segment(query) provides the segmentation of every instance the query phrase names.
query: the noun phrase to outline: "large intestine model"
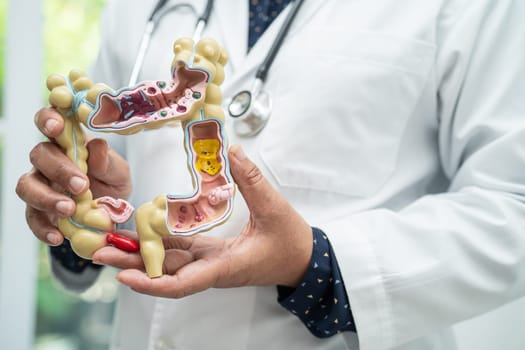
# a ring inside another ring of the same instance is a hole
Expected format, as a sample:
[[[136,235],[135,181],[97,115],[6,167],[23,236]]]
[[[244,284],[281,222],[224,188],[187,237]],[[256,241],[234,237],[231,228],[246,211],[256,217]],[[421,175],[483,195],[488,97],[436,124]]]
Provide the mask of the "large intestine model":
[[[234,186],[229,170],[226,147],[227,141],[224,126],[224,114],[221,107],[222,97],[220,86],[224,79],[224,66],[228,59],[223,49],[213,39],[203,39],[195,44],[192,39],[182,38],[175,42],[171,81],[149,81],[115,91],[102,84],[93,84],[86,74],[79,71],[71,71],[67,78],[54,74],[47,79],[47,86],[50,91],[49,102],[61,113],[65,123],[64,131],[55,140],[74,163],[86,174],[88,152],[85,146],[85,135],[81,124],[93,131],[110,132],[128,135],[147,129],[154,129],[169,125],[181,125],[184,131],[184,144],[195,191],[188,195],[160,195],[151,201],[140,206],[136,213],[135,220],[140,243],[140,250],[149,277],[161,276],[165,253],[162,241],[164,235],[192,235],[209,229],[226,221],[232,210]],[[90,259],[96,250],[110,243],[126,251],[137,251],[139,246],[135,241],[115,233],[116,224],[127,222],[134,210],[125,200],[108,197],[94,198],[89,190],[84,194],[72,197],[76,204],[76,212],[72,217],[59,219],[58,228],[70,242],[73,249],[79,256]]]

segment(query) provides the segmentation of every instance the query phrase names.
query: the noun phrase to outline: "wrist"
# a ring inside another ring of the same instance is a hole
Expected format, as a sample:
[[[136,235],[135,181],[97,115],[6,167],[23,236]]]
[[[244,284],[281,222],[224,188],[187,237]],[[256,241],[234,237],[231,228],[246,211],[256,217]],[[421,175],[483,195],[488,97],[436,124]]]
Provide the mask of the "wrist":
[[[295,252],[289,261],[289,265],[292,269],[285,281],[281,285],[286,287],[297,288],[300,284],[310,267],[311,263],[313,247],[313,232],[311,227],[305,224],[305,227],[301,230],[295,242],[295,246],[294,248]]]

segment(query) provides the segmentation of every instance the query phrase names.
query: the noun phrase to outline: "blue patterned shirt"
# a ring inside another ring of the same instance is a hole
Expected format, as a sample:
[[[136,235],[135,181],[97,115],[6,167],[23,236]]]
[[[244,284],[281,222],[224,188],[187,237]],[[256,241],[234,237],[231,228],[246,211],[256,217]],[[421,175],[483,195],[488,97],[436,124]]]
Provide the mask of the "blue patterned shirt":
[[[249,26],[248,49],[249,50],[253,47],[258,40],[263,34],[273,21],[291,1],[289,0],[249,0]]]
[[[322,338],[326,338],[343,331],[356,331],[353,317],[343,281],[334,252],[326,235],[319,229],[313,227],[313,250],[309,268],[299,287],[294,289],[278,285],[278,301],[281,305],[294,314],[301,320],[313,335]]]
[[[343,331],[356,331],[353,317],[343,281],[334,252],[326,235],[319,229],[313,227],[313,251],[309,269],[299,287],[294,289],[278,285],[278,302],[289,311],[296,315],[315,336],[322,338],[326,338]],[[288,4],[291,0],[249,0],[250,4],[248,48],[252,48],[272,22]],[[51,255],[66,270],[76,273],[81,273],[87,268],[99,269],[101,265],[95,265],[91,261],[78,257],[71,249],[69,241],[65,240],[61,246],[50,248]]]

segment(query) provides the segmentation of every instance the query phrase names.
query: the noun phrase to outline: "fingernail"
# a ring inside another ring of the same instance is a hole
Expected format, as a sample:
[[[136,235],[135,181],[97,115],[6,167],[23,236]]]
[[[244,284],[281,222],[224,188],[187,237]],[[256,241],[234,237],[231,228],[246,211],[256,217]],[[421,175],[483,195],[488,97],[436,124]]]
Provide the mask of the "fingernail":
[[[60,244],[61,242],[61,238],[58,234],[54,233],[51,232],[46,235],[46,239],[48,243],[55,246]]]
[[[74,209],[73,205],[74,204],[68,201],[59,201],[56,205],[56,209],[62,214],[66,216],[71,215]]]
[[[93,264],[100,265],[105,265],[98,259],[93,259],[92,262]]]
[[[85,187],[87,183],[86,180],[83,179],[77,176],[73,176],[70,180],[70,186],[73,193],[77,194],[81,192]]]
[[[57,121],[53,119],[49,119],[45,124],[44,127],[44,131],[47,133],[52,133],[58,123]]]
[[[232,151],[233,151],[233,155],[238,161],[242,161],[246,159],[247,158],[241,146],[237,145],[234,145]]]
[[[99,257],[100,253],[96,252],[95,252],[91,258],[92,258],[92,261],[94,264],[101,265],[100,259]]]

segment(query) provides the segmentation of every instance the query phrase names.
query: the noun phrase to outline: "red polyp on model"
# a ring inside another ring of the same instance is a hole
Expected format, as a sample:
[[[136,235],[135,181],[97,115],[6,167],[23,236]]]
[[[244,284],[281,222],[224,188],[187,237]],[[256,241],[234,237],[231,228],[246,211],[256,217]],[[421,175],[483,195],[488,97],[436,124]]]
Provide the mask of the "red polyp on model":
[[[138,242],[128,237],[112,232],[108,232],[106,236],[106,240],[108,244],[110,244],[119,249],[128,252],[137,252],[140,250],[140,246]]]

